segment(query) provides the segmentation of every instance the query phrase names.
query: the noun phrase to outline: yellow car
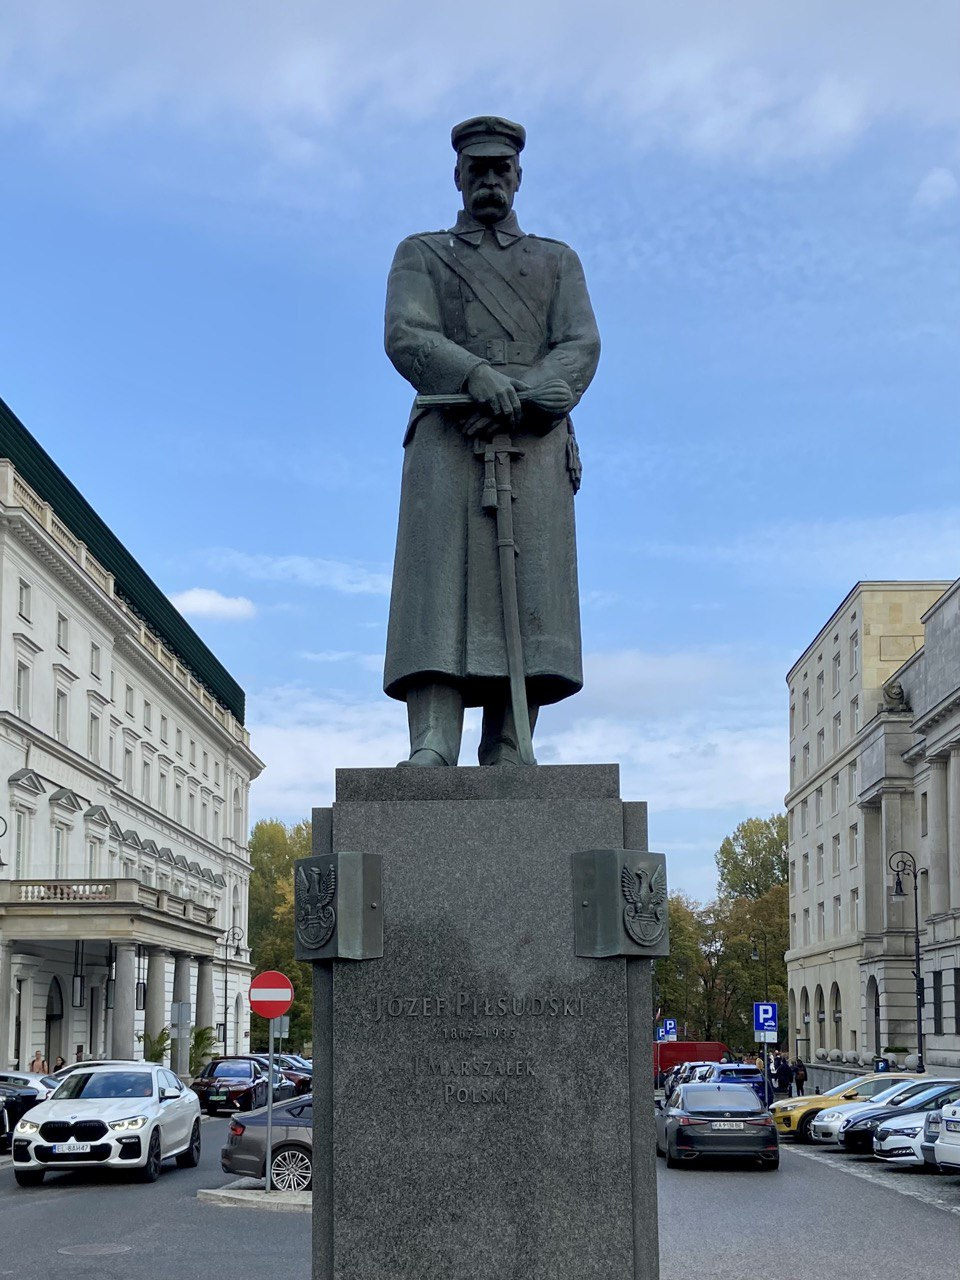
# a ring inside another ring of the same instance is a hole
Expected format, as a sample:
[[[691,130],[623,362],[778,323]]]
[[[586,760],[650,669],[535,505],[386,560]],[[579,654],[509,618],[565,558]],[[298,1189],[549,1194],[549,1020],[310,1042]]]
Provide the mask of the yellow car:
[[[916,1072],[890,1071],[869,1074],[848,1080],[824,1093],[780,1100],[770,1107],[779,1134],[803,1142],[811,1142],[810,1125],[815,1116],[826,1107],[840,1103],[866,1101],[901,1080],[916,1079]]]

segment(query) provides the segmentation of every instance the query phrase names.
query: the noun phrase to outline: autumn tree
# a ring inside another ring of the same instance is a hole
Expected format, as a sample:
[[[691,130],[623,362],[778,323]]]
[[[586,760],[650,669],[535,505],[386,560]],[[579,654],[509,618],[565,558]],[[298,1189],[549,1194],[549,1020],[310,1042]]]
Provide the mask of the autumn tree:
[[[249,897],[249,933],[252,963],[257,971],[278,970],[290,976],[296,994],[290,1012],[290,1035],[286,1043],[292,1048],[299,1048],[311,1040],[312,980],[310,965],[298,963],[294,957],[293,884],[295,860],[310,855],[311,827],[307,819],[290,827],[277,820],[262,820],[254,826],[249,845],[252,866]],[[268,1025],[266,1020],[251,1013],[251,1048],[261,1051],[267,1048]]]
[[[778,813],[766,818],[749,818],[739,824],[732,835],[725,838],[715,856],[718,873],[718,890],[721,897],[761,899],[776,886],[786,884],[788,875],[787,843],[788,839],[786,814]]]

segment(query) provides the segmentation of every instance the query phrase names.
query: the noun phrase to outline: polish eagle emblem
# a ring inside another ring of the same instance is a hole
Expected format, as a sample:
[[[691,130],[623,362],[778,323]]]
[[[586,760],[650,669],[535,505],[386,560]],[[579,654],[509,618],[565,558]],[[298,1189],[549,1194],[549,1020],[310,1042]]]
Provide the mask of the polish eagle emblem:
[[[325,876],[320,866],[298,867],[296,879],[296,905],[295,918],[297,934],[301,944],[310,949],[319,949],[326,945],[333,933],[336,925],[336,913],[332,904],[336,893],[336,866],[331,863]]]
[[[640,946],[653,946],[661,939],[666,929],[667,917],[666,899],[667,895],[666,872],[662,862],[658,862],[652,872],[639,868],[633,872],[625,863],[621,873],[621,890],[626,903],[623,915],[625,928],[630,938]]]

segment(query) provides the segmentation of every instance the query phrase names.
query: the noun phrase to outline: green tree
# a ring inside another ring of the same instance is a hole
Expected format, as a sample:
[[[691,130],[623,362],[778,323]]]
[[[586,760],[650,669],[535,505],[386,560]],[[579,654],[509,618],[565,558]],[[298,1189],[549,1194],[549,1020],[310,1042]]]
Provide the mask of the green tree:
[[[776,886],[786,884],[788,875],[787,842],[788,838],[786,814],[778,813],[766,818],[749,818],[739,824],[732,835],[725,838],[715,856],[718,873],[718,889],[721,897],[761,899]]]
[[[289,826],[277,820],[262,820],[255,825],[250,839],[251,871],[249,902],[249,931],[252,962],[256,971],[277,970],[286,974],[293,983],[295,995],[290,1012],[290,1034],[285,1043],[290,1048],[300,1048],[311,1040],[312,1012],[312,975],[310,964],[299,964],[294,957],[293,884],[295,860],[310,855],[311,824],[308,820]],[[267,1049],[268,1022],[251,1013],[251,1048],[260,1051]]]

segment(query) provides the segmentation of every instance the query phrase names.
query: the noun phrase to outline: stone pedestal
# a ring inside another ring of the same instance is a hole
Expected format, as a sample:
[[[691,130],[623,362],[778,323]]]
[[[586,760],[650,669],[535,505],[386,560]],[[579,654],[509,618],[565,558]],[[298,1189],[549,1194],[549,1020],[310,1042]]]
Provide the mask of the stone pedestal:
[[[650,959],[585,959],[575,955],[572,853],[589,848],[646,848],[645,805],[621,803],[617,766],[338,771],[335,806],[314,812],[315,853],[374,852],[382,855],[383,958],[378,960],[325,962],[314,965],[314,1280],[508,1280],[657,1280],[656,1178],[653,1129]]]

